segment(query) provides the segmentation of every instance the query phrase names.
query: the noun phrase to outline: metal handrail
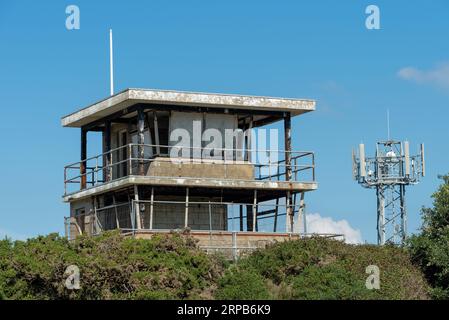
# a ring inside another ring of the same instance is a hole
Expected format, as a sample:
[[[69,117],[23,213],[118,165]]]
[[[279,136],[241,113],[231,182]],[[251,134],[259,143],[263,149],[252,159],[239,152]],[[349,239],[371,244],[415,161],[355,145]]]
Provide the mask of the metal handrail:
[[[288,170],[290,171],[292,180],[297,181],[299,172],[306,170],[312,170],[312,181],[315,181],[315,154],[311,151],[286,151],[282,150],[252,149],[248,150],[224,148],[193,147],[189,146],[175,146],[131,143],[113,149],[77,162],[72,163],[64,167],[64,194],[67,195],[67,184],[80,183],[80,189],[86,188],[88,185],[93,186],[109,181],[118,179],[112,177],[112,168],[127,164],[127,174],[122,175],[118,178],[135,174],[132,171],[134,163],[143,164],[153,161],[158,157],[158,161],[175,161],[182,164],[185,161],[190,162],[198,160],[202,163],[221,161],[225,164],[251,164],[258,169],[255,180],[273,180],[280,181],[281,176],[286,176]],[[203,151],[208,150],[216,152],[222,152],[221,159],[207,158],[197,158],[192,154],[187,158],[178,157],[165,160],[166,155],[154,154],[146,158],[134,157],[132,153],[145,153],[145,147],[158,148],[176,148],[179,150],[187,149],[192,150],[198,149]],[[252,155],[255,153],[268,153],[267,159],[268,163],[261,164],[252,162],[250,158],[243,157],[243,155]],[[272,162],[271,156],[273,153],[286,154],[290,154],[290,165],[287,165],[285,159],[276,160]],[[113,162],[113,154],[125,150],[127,150],[127,158]],[[235,154],[241,154],[242,160],[227,159],[224,153],[231,151]],[[298,164],[299,159],[310,156],[311,160],[311,164]],[[68,173],[74,170],[79,170],[79,174],[68,177]],[[261,171],[263,168],[268,170],[269,174],[262,175]],[[95,166],[87,164],[92,161],[95,161]],[[272,167],[276,167],[275,173],[271,172]],[[100,172],[104,172],[102,178],[100,178]],[[243,161],[243,163],[235,163],[235,161]],[[279,171],[282,167],[286,168],[280,172]],[[84,173],[80,172],[83,167]],[[82,186],[83,182],[87,185]],[[86,178],[90,176],[90,180]]]

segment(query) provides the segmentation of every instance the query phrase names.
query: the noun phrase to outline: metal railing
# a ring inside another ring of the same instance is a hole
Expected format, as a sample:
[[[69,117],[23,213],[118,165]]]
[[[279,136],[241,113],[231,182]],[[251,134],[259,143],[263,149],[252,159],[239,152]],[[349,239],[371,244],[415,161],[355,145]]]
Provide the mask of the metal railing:
[[[275,232],[287,233],[285,219],[287,205],[274,200],[256,204],[252,203],[219,202],[207,201],[165,201],[133,200],[130,202],[126,202],[93,209],[91,212],[69,218],[73,224],[77,224],[76,229],[77,233],[98,234],[103,231],[119,229],[125,232],[131,232],[139,230],[172,230],[189,229],[193,231],[248,231],[248,225],[253,225],[248,220],[252,221],[255,216],[257,222],[255,232]],[[298,217],[301,207],[295,200],[290,206],[295,220],[295,233],[303,232],[303,225],[296,225],[304,223],[303,217]]]
[[[258,249],[263,248],[268,244],[279,240],[278,236],[294,238],[305,238],[314,236],[327,237],[344,240],[344,235],[340,234],[320,233],[307,233],[304,218],[305,212],[300,210],[299,204],[294,203],[290,206],[293,210],[295,225],[294,232],[287,232],[285,220],[287,206],[274,201],[255,204],[226,202],[200,202],[166,201],[152,201],[143,200],[123,203],[94,209],[88,213],[72,217],[65,218],[66,236],[72,239],[81,234],[98,235],[103,231],[117,230],[126,235],[178,231],[190,230],[197,237],[201,237],[199,247],[208,252],[219,252],[233,259]],[[247,217],[254,217],[252,209],[256,211],[257,222],[255,231],[247,230]],[[254,236],[258,233],[266,233],[260,238]],[[223,231],[229,232],[223,235]]]
[[[180,165],[188,163],[214,164],[244,166],[250,165],[254,168],[252,180],[283,181],[315,181],[315,158],[313,152],[272,150],[249,150],[218,148],[197,148],[193,147],[139,144],[131,143],[81,161],[70,164],[64,167],[64,195],[131,175],[141,175],[152,176],[147,170],[152,161],[166,161]],[[71,185],[78,185],[78,188],[70,188]]]
[[[259,203],[245,203],[210,201],[157,201],[143,200],[120,203],[94,209],[87,213],[71,217],[73,221],[78,223],[81,233],[97,234],[103,231],[118,229],[126,232],[140,230],[160,230],[189,229],[193,231],[247,231],[247,220],[256,217],[256,232],[275,232],[286,233],[286,226],[285,219],[287,208],[291,208],[295,223],[294,233],[305,233],[304,222],[304,211],[300,211],[301,205],[294,200],[291,205],[281,204],[276,199]],[[88,226],[82,230],[81,225]]]

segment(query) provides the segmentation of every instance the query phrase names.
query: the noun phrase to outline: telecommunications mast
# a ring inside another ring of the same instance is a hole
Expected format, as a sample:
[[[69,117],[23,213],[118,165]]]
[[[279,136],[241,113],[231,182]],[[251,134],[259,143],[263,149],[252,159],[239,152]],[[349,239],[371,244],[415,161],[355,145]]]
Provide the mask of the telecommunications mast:
[[[374,157],[365,157],[365,148],[364,144],[359,144],[358,154],[353,150],[352,154],[353,170],[353,179],[366,188],[376,189],[377,199],[377,234],[378,244],[382,245],[386,243],[402,244],[406,238],[407,232],[407,217],[405,197],[405,186],[419,183],[420,178],[425,176],[424,144],[420,144],[420,154],[411,156],[410,154],[408,141],[401,142],[389,138],[387,141],[378,141],[376,147],[376,153]]]

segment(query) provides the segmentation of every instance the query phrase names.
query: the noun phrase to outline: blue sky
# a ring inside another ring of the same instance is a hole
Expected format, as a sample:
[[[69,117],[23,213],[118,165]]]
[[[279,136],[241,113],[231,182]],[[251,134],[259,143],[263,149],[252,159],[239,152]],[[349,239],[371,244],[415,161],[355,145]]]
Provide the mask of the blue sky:
[[[363,140],[371,154],[377,140],[386,138],[386,109],[390,110],[392,138],[410,140],[412,147],[424,141],[427,153],[427,175],[420,184],[408,189],[409,229],[414,232],[420,225],[420,206],[431,204],[431,195],[440,183],[436,175],[449,172],[448,124],[449,112],[449,3],[444,1],[212,1],[47,1],[10,1],[0,0],[0,134],[2,143],[0,197],[0,235],[6,234],[18,238],[63,231],[63,216],[68,215],[68,205],[62,202],[64,165],[79,160],[79,130],[60,127],[61,116],[108,96],[108,29],[114,29],[116,91],[129,87],[153,88],[305,98],[317,99],[317,111],[293,119],[294,149],[316,151],[319,190],[307,196],[307,211],[338,220],[346,219],[353,228],[360,229],[364,240],[375,243],[375,191],[363,189],[351,179],[351,149]],[[81,29],[69,31],[65,27],[66,5],[77,4],[81,12]],[[381,30],[365,29],[365,9],[370,3],[380,7]]]

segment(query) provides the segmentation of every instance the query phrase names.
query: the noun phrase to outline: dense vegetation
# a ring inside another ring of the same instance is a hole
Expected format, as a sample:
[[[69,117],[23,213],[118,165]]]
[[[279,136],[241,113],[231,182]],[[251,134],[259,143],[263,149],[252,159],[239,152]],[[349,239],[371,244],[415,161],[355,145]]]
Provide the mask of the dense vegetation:
[[[433,195],[433,208],[422,208],[423,224],[421,230],[421,234],[410,237],[409,245],[413,260],[416,263],[420,266],[429,282],[432,286],[432,296],[436,299],[449,299],[449,175],[441,177],[443,182],[439,188]]]
[[[209,298],[214,286],[214,282],[222,273],[225,263],[213,256],[208,256],[197,248],[192,238],[176,234],[172,236],[156,236],[150,240],[141,240],[123,237],[116,233],[106,233],[97,237],[81,237],[72,243],[54,234],[29,240],[25,242],[18,241],[14,243],[7,240],[0,242],[0,297],[12,299],[176,299]],[[69,265],[76,265],[80,270],[80,290],[66,290],[64,272]]]
[[[354,246],[338,241],[319,238],[311,239],[279,243],[258,251],[243,260],[237,265],[231,266],[219,282],[220,286],[215,295],[219,298],[243,298],[242,293],[249,298],[300,299],[427,299],[428,285],[419,270],[411,264],[410,257],[404,249],[392,246],[384,246],[364,245]],[[375,265],[379,267],[380,273],[380,290],[368,290],[364,284],[368,276],[365,268],[370,265]]]
[[[4,240],[0,242],[0,298],[11,299],[226,299],[427,299],[428,287],[420,271],[412,265],[405,249],[390,246],[380,247],[369,245],[351,246],[338,241],[316,238],[278,243],[242,259],[236,264],[229,263],[218,256],[208,255],[196,247],[195,241],[187,235],[174,234],[156,236],[150,240],[125,238],[116,233],[108,233],[98,237],[83,237],[71,242],[54,234],[29,240],[25,242]],[[380,290],[368,290],[365,286],[366,277],[365,268],[373,263],[380,268]],[[68,290],[65,286],[65,271],[68,265],[77,265],[80,270],[80,290]]]

